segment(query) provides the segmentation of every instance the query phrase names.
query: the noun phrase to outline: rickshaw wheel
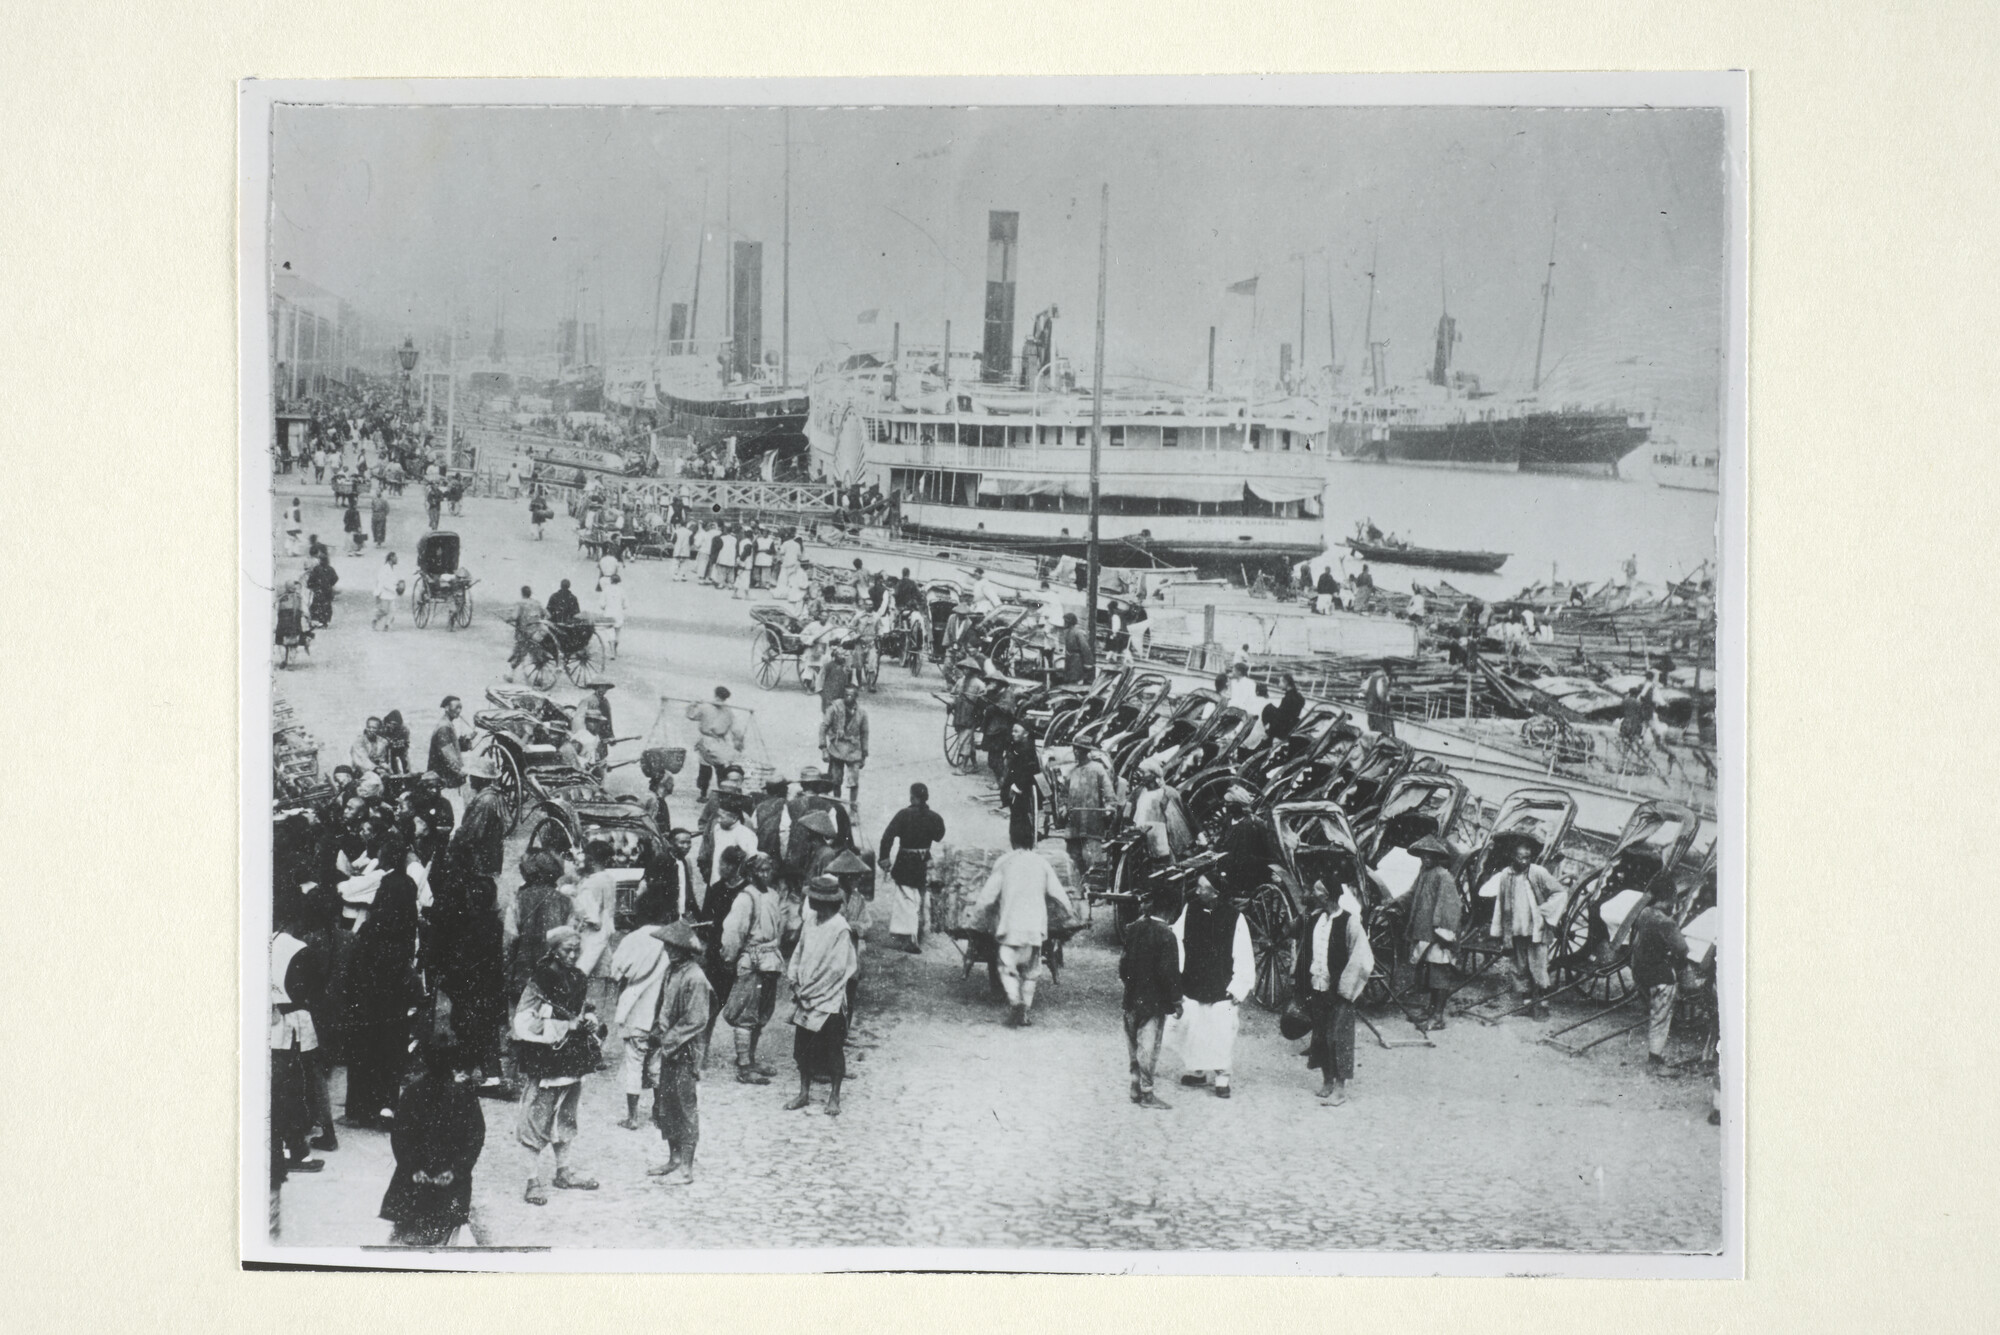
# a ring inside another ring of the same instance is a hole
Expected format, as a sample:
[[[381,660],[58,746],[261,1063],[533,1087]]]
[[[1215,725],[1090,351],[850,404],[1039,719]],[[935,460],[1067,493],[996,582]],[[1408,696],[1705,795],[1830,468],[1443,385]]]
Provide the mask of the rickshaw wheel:
[[[558,678],[560,670],[556,659],[540,649],[530,656],[528,672],[529,683],[537,689],[546,690],[554,686]]]
[[[510,834],[518,824],[520,817],[520,804],[523,787],[519,766],[513,755],[503,747],[489,743],[488,756],[497,773],[493,783],[507,805],[507,829]]]
[[[418,628],[428,627],[432,613],[432,604],[420,580],[412,594],[412,620]]]
[[[782,670],[781,646],[775,634],[767,628],[760,631],[753,642],[753,680],[760,689],[771,690],[777,686]]]
[[[1360,1000],[1365,1004],[1379,1005],[1398,1000],[1400,995],[1395,983],[1398,937],[1395,920],[1385,911],[1378,910],[1372,916],[1364,913],[1364,927],[1375,961],[1375,968],[1365,986]]]
[[[1265,882],[1254,891],[1244,909],[1244,917],[1249,926],[1256,966],[1256,978],[1253,997],[1259,1006],[1273,1012],[1281,1010],[1290,994],[1296,949],[1294,934],[1297,914],[1285,889],[1275,882]]]
[[[560,818],[550,815],[543,817],[531,831],[524,853],[545,852],[561,857],[572,850],[573,844],[568,828]]]
[[[920,675],[923,661],[923,652],[921,646],[912,634],[910,644],[906,649],[903,655],[903,662],[910,675],[914,678]]]
[[[565,657],[564,668],[573,683],[579,686],[601,674],[604,663],[608,660],[608,651],[602,638],[594,629],[590,636],[581,644],[576,652]]]
[[[1127,848],[1119,855],[1113,866],[1109,891],[1115,896],[1132,896],[1132,899],[1117,898],[1112,901],[1112,934],[1114,943],[1123,945],[1127,926],[1139,916],[1141,907],[1138,901],[1138,869],[1135,864],[1138,854],[1136,845]]]
[[[948,716],[944,724],[943,737],[944,753],[948,763],[956,772],[968,773],[976,759],[976,748],[974,744],[974,735],[970,730],[962,731],[954,727]]]
[[[473,617],[473,602],[469,591],[461,591],[454,602],[449,622],[450,628],[454,630],[470,627]]]

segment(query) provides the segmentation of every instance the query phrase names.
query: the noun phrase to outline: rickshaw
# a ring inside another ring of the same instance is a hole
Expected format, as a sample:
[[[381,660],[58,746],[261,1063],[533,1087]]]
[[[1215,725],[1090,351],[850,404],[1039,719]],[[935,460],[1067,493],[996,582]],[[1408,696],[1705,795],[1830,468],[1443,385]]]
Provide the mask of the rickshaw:
[[[633,902],[646,871],[662,854],[666,841],[637,796],[611,797],[600,792],[596,797],[549,796],[537,802],[525,852],[548,852],[559,857],[580,857],[585,844],[597,839],[610,844],[612,855],[608,869],[617,881],[613,926],[623,930],[634,921]]]
[[[470,626],[473,614],[471,589],[476,581],[459,564],[461,547],[459,535],[449,530],[423,534],[418,540],[416,577],[410,592],[413,623],[421,629],[429,624],[435,607],[448,606],[448,628],[455,630]]]
[[[602,674],[608,653],[595,621],[587,617],[562,622],[544,621],[535,626],[529,636],[527,663],[529,683],[537,688],[546,689],[554,685],[559,673],[565,673],[578,687]]]
[[[1143,732],[1134,731],[1113,753],[1113,775],[1123,784],[1136,779],[1142,762],[1164,768],[1165,760],[1159,760],[1195,737],[1224,707],[1221,697],[1212,690],[1204,688],[1191,691],[1176,699],[1164,722],[1150,722]]]
[[[752,677],[757,686],[766,690],[776,689],[788,664],[802,688],[804,684],[803,658],[808,648],[803,638],[805,626],[798,618],[778,607],[764,606],[751,609],[751,616],[758,624],[752,647]],[[830,620],[824,644],[843,647],[860,638],[853,626]]]
[[[1468,791],[1463,781],[1440,768],[1408,771],[1391,784],[1377,817],[1359,833],[1357,848],[1363,871],[1361,900],[1377,955],[1378,975],[1394,994],[1412,892],[1422,863],[1409,849],[1426,836],[1435,836],[1456,850],[1470,841],[1459,823],[1468,812]]]
[[[1086,690],[1068,700],[1053,713],[1041,740],[1044,746],[1066,745],[1072,741],[1077,730],[1108,712],[1130,687],[1137,674],[1134,668],[1127,666],[1117,671],[1104,673]]]
[[[919,675],[929,647],[929,622],[920,609],[895,609],[878,636],[878,659],[900,663],[914,677]]]
[[[1340,768],[1318,794],[1338,801],[1351,822],[1359,824],[1373,819],[1393,782],[1415,763],[1415,754],[1408,744],[1394,737],[1377,734],[1350,752]]]
[[[1576,882],[1560,915],[1550,947],[1550,974],[1558,987],[1573,987],[1583,995],[1606,1003],[1623,1000],[1635,990],[1629,963],[1629,941],[1623,928],[1638,901],[1663,886],[1675,887],[1675,921],[1684,920],[1694,895],[1675,878],[1698,832],[1701,818],[1684,804],[1656,799],[1643,802],[1633,811],[1609,857]]]
[[[1307,890],[1316,882],[1322,882],[1337,895],[1341,887],[1359,888],[1361,871],[1356,842],[1344,813],[1333,801],[1315,800],[1280,804],[1244,819],[1269,820],[1282,861],[1269,867],[1267,876],[1239,907],[1248,923],[1256,962],[1255,1001],[1268,1010],[1282,1010],[1292,987],[1298,928],[1305,911]],[[1386,986],[1382,943],[1377,941],[1379,929],[1363,903],[1363,925],[1377,954],[1377,971],[1362,999],[1379,999]]]

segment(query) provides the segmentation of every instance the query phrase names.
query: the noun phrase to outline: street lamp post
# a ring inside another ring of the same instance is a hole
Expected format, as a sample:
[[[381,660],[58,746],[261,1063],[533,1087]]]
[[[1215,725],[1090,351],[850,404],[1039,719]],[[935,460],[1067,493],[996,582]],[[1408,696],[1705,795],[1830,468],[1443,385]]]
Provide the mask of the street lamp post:
[[[402,371],[402,397],[405,416],[409,412],[410,389],[410,378],[418,360],[419,354],[412,337],[406,335],[404,342],[395,355]]]

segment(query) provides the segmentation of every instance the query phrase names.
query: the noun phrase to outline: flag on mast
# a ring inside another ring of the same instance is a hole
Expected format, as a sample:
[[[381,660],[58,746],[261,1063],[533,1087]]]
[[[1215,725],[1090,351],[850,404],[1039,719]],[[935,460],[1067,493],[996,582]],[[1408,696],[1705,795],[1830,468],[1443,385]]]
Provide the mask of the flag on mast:
[[[1258,277],[1254,277],[1229,285],[1226,291],[1230,295],[1246,295],[1255,296],[1258,288]]]
[[[860,312],[857,316],[857,324],[875,324],[879,313],[879,308],[873,308]]]

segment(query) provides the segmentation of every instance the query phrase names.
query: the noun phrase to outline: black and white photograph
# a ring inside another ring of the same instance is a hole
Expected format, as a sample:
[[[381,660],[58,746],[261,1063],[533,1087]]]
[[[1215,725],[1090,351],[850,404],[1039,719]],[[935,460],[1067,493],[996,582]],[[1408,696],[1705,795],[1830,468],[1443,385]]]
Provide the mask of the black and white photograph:
[[[1744,78],[1662,74],[1247,79],[242,84],[242,1255],[259,1263],[465,1270],[978,1270],[1732,1277],[1742,1273],[1746,334]]]

